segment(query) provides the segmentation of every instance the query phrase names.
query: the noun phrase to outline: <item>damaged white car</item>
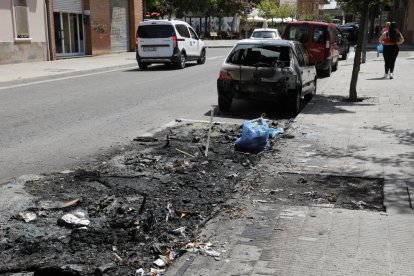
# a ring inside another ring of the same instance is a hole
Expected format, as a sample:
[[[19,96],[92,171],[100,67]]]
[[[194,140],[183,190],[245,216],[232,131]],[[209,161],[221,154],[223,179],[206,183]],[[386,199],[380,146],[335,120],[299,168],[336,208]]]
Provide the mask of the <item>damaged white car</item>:
[[[317,81],[316,70],[314,66],[309,64],[307,51],[300,42],[285,40],[268,40],[246,39],[238,42],[227,57],[222,65],[217,83],[218,97],[218,104],[221,111],[230,111],[233,98],[248,99],[256,99],[281,101],[286,101],[290,114],[297,115],[300,110],[300,101],[303,96],[308,102],[316,92]]]

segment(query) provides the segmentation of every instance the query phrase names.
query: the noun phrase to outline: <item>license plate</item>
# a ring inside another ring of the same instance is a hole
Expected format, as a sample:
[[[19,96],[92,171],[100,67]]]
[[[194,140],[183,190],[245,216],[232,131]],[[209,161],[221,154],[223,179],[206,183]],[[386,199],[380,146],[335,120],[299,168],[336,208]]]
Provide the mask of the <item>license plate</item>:
[[[156,47],[143,47],[143,51],[148,52],[152,51],[156,51]]]

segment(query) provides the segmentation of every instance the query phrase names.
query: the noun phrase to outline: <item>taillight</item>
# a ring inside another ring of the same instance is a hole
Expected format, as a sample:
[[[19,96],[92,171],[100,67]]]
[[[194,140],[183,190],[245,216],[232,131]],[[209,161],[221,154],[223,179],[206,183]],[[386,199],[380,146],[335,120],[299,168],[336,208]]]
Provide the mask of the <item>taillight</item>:
[[[229,75],[228,71],[224,70],[220,70],[219,77],[218,79],[223,81],[228,80],[226,81],[231,80],[232,80],[232,78],[230,74]]]
[[[330,47],[330,42],[328,39],[326,42],[326,48],[329,49]]]
[[[178,48],[177,37],[174,33],[172,36],[173,46],[173,48]]]
[[[138,50],[138,34],[136,34],[135,44],[136,46],[136,50]]]

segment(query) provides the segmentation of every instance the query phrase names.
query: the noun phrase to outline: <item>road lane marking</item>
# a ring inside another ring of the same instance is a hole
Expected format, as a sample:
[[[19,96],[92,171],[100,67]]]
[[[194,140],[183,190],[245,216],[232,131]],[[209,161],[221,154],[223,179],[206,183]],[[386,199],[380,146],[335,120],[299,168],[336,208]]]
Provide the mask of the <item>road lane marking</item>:
[[[208,60],[212,60],[224,58],[226,56],[213,56],[215,57],[210,57],[206,59]]]

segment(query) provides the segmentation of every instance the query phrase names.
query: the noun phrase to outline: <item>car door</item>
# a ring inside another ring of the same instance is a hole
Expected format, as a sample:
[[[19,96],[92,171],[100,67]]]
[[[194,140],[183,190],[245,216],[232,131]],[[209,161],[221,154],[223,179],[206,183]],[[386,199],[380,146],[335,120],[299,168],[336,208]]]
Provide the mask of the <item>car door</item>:
[[[303,45],[299,43],[295,43],[295,52],[299,67],[302,83],[302,88],[304,92],[310,89],[311,83],[313,79],[311,79],[312,77],[312,66],[309,65],[307,52]]]
[[[179,36],[177,39],[178,45],[181,51],[184,49],[187,55],[187,56],[191,56],[192,54],[190,46],[191,37],[190,32],[186,25],[184,24],[176,24],[175,27],[179,35]]]
[[[200,55],[201,51],[201,47],[199,38],[195,31],[190,27],[189,26],[190,36],[191,34],[190,42],[191,56],[197,57]]]

